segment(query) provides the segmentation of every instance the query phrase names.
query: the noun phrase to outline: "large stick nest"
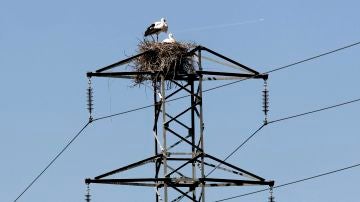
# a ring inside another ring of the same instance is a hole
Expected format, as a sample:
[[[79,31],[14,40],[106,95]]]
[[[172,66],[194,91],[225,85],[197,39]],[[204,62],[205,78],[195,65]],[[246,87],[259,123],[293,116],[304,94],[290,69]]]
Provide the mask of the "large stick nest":
[[[148,72],[155,73],[152,77],[150,74],[142,75],[137,75],[134,80],[135,84],[142,84],[147,81],[155,82],[159,79],[158,75],[163,74],[167,80],[173,79],[177,76],[183,74],[189,74],[194,73],[195,69],[193,60],[192,56],[186,56],[189,50],[195,47],[195,45],[190,43],[182,43],[178,42],[172,43],[162,43],[147,41],[142,41],[138,46],[138,52],[140,53],[147,52],[135,59],[134,64],[134,71],[139,72]]]

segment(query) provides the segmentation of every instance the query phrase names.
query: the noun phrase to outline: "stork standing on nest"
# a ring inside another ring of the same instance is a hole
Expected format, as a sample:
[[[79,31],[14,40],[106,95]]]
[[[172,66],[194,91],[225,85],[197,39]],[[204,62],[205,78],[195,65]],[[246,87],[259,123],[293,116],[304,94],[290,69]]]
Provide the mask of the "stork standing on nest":
[[[157,38],[157,42],[158,40],[158,35],[162,32],[167,32],[168,30],[168,26],[166,21],[165,18],[161,18],[161,20],[150,25],[145,32],[144,36],[146,37],[147,36],[151,35],[156,34]]]

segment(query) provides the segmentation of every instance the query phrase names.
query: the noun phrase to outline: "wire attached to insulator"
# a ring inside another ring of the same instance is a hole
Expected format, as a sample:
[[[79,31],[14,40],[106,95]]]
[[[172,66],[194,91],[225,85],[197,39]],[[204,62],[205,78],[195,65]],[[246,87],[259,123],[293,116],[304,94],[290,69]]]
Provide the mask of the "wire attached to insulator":
[[[275,202],[274,198],[275,200],[275,197],[273,195],[273,186],[270,186],[269,193],[270,191],[269,202]]]
[[[91,197],[89,185],[88,183],[87,186],[85,197],[85,201],[88,202],[92,201],[91,200],[90,196]]]
[[[92,116],[93,108],[93,90],[90,76],[88,79],[87,97],[87,108],[89,112],[89,122],[92,122],[93,118]]]
[[[264,113],[264,124],[266,125],[268,123],[268,119],[269,103],[269,94],[267,81],[268,80],[264,79],[264,90],[262,91],[263,93],[263,110],[262,110]]]

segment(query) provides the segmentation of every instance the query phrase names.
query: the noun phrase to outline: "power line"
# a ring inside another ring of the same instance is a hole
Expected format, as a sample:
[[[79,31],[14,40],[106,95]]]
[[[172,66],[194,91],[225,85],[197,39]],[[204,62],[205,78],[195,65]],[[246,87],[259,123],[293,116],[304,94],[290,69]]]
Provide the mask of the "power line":
[[[101,116],[103,117],[96,118],[88,122],[85,125],[68,143],[50,162],[34,179],[24,190],[14,201],[15,202],[22,197],[23,194],[40,178],[47,170],[63,153],[82,133],[87,126],[91,123],[104,119],[116,116],[122,115],[133,112],[148,108],[149,108],[155,105],[148,105],[146,106],[140,107],[132,109],[118,113],[106,116]],[[176,98],[169,101],[174,101],[182,98],[180,97],[181,98]]]
[[[24,193],[44,174],[47,170],[65,151],[81,134],[88,125],[93,122],[108,118],[116,116],[122,115],[133,112],[148,108],[149,108],[155,105],[149,105],[145,106],[132,109],[118,113],[106,116],[101,116],[103,117],[96,118],[88,122],[85,125],[68,143],[50,162],[34,179],[24,190],[14,201],[15,202],[20,198],[21,198]],[[169,102],[178,100],[183,98],[186,96],[183,96],[169,100]]]
[[[15,202],[33,185],[47,170],[62,154],[77,138],[81,135],[84,130],[91,122],[92,121],[88,121],[83,127],[68,143],[51,161],[50,162],[34,179],[21,193],[14,201]]]
[[[296,62],[295,62],[291,64],[276,68],[265,73],[270,73],[293,66],[306,62],[312,60],[328,55],[345,49],[355,46],[359,45],[360,43],[360,41],[353,43],[342,47],[337,49],[332,50],[318,55]]]
[[[326,107],[311,111],[310,111],[303,113],[286,117],[278,119],[271,121],[268,122],[268,124],[270,124],[286,120],[299,117],[302,116],[308,115],[314,113],[315,113],[326,110],[339,107],[345,105],[353,103],[360,101],[360,97],[359,99],[356,99],[341,103]]]
[[[100,120],[109,118],[125,114],[141,110],[149,108],[155,106],[155,104],[151,104],[151,105],[142,106],[142,107],[135,108],[125,111],[113,114],[100,117],[93,119],[93,122]],[[181,96],[176,98],[170,99],[167,101],[166,101],[167,103],[182,99],[186,97],[189,97],[189,95],[183,95],[185,96]]]
[[[104,119],[113,117],[126,114],[129,113],[141,110],[149,108],[154,106],[154,104],[150,105],[149,105],[141,107],[136,108],[121,112],[105,116],[99,117],[94,119],[93,121],[96,121]]]
[[[320,174],[305,178],[282,184],[272,187],[275,188],[273,189],[283,187],[295,184],[306,181],[321,177],[336,173],[340,172],[360,166],[360,162],[359,164],[356,164],[346,167],[335,170]],[[270,190],[268,187],[267,189],[263,189],[256,191],[243,194],[235,196],[222,199],[214,201],[214,202],[218,202],[225,201],[229,200],[246,196],[255,194],[269,190]]]
[[[326,107],[315,110],[302,113],[295,115],[289,116],[271,121],[270,121],[266,124],[264,124],[252,134],[244,141],[237,147],[223,160],[224,162],[234,154],[242,147],[252,138],[265,126],[271,124],[299,117],[315,113],[330,109],[353,103],[358,102],[360,101],[360,97],[359,99],[356,99],[341,103]],[[220,162],[217,166],[210,171],[206,176],[207,177],[217,169],[218,169],[221,164]]]
[[[332,50],[327,52],[322,53],[315,56],[304,59],[290,64],[278,67],[268,71],[261,74],[260,75],[268,74],[273,72],[285,69],[296,65],[310,61],[327,55],[343,50],[351,47],[356,46],[360,44],[360,41],[353,43],[342,47],[337,49]],[[256,75],[252,77],[249,77],[239,80],[231,82],[210,88],[203,91],[205,92],[213,90],[227,86],[232,85],[239,82],[254,78]]]
[[[229,158],[235,153],[244,145],[253,137],[265,126],[264,124],[262,125],[254,132],[241,144],[226,157],[223,161],[224,162]],[[221,163],[220,163],[210,171],[206,176],[207,177],[211,174],[223,164]]]

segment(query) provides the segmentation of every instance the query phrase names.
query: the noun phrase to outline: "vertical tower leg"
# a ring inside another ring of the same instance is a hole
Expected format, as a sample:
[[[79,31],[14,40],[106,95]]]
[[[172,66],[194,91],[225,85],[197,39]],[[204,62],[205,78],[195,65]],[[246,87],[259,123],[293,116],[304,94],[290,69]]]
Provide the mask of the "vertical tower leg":
[[[155,152],[155,156],[159,154],[158,151],[158,139],[157,141],[158,133],[158,129],[157,122],[160,112],[160,107],[157,98],[157,91],[158,91],[156,82],[153,82],[153,86],[154,90],[153,92],[154,104],[154,124],[153,129],[154,139],[154,143],[155,149],[154,147]],[[154,165],[155,167],[155,176],[156,180],[158,177],[159,169],[159,161],[155,161]],[[156,202],[159,202],[158,189],[158,187],[155,187],[155,196]],[[159,183],[156,181],[155,181],[155,183]]]
[[[198,83],[198,92],[199,118],[199,123],[200,147],[202,151],[203,153],[204,151],[204,129],[203,114],[203,110],[202,105],[203,107],[202,96],[202,75],[200,75]],[[202,155],[201,158],[201,177],[203,178],[207,177],[205,175],[204,159],[204,155]],[[205,202],[205,184],[201,184],[201,198],[202,202]],[[199,49],[198,54],[198,66],[200,71],[202,71],[201,51]]]
[[[167,155],[166,130],[167,126],[166,125],[166,107],[165,109],[166,103],[166,99],[165,85],[166,85],[165,81],[165,77],[162,73],[161,78],[161,101],[162,105],[161,109],[162,113],[163,129],[162,127],[163,135],[163,173],[164,177],[167,176],[168,172],[167,171]],[[164,202],[168,202],[168,196],[167,185],[164,181]]]
[[[191,107],[192,105],[191,112],[191,127],[190,131],[191,139],[192,144],[195,145],[196,145],[195,134],[195,114],[196,104],[194,86],[194,80],[190,80],[192,81],[189,81],[191,90]],[[196,179],[196,162],[192,162],[192,180],[195,181]],[[197,155],[196,152],[196,148],[193,145],[191,151],[192,151],[192,158],[193,158]],[[193,200],[196,200],[196,191],[195,187],[192,191],[192,196]]]

